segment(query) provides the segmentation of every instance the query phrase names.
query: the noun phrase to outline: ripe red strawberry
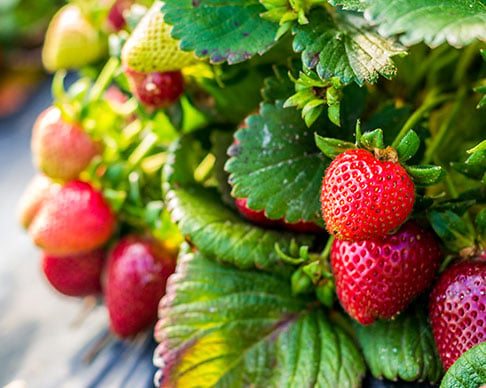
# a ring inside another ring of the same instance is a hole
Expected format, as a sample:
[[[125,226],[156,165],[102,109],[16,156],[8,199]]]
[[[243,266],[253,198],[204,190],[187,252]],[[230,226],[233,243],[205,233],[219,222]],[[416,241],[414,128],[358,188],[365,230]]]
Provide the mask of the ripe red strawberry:
[[[349,315],[362,324],[372,324],[376,318],[390,319],[403,310],[413,299],[424,291],[432,282],[441,260],[441,254],[438,244],[431,232],[427,231],[417,224],[411,221],[403,225],[394,235],[385,235],[372,240],[356,242],[343,241],[336,239],[333,244],[330,257],[335,280],[337,295],[342,305]]]
[[[238,210],[245,218],[258,225],[266,227],[270,227],[277,228],[281,227],[300,233],[316,233],[321,232],[324,230],[312,222],[300,221],[296,223],[289,223],[282,219],[273,220],[268,218],[265,214],[264,210],[257,211],[252,209],[248,207],[247,202],[247,198],[237,198],[235,201]]]
[[[87,183],[79,181],[73,181],[63,186],[56,194],[47,200],[37,214],[29,229],[31,235],[36,245],[48,253],[54,255],[61,256],[77,254],[90,251],[103,245],[109,239],[115,228],[116,219],[102,195]]]
[[[44,175],[36,175],[30,182],[19,200],[18,213],[20,222],[24,228],[28,227],[43,204],[47,198],[54,194],[60,187],[59,185],[52,182],[49,178]]]
[[[83,254],[67,256],[54,256],[44,253],[42,257],[42,269],[47,279],[54,288],[61,293],[68,296],[81,297],[101,293],[101,284],[100,280],[103,268],[104,260],[105,256],[103,250],[100,249]]]
[[[108,263],[107,277],[105,287],[106,304],[109,312],[111,328],[114,333],[121,337],[128,337],[136,334],[156,321],[158,304],[161,298],[165,293],[166,279],[175,271],[175,260],[152,241],[136,236],[130,236],[123,239],[118,243],[109,256]]]
[[[154,109],[166,107],[171,105],[179,99],[184,90],[184,82],[182,74],[180,71],[163,72],[141,73],[135,71],[125,66],[125,72],[129,82],[131,91],[141,103],[150,108]]]
[[[404,169],[398,162],[388,161],[382,161],[376,158],[368,151],[361,149],[353,149],[340,154],[331,164],[326,172],[323,182],[321,197],[322,211],[328,231],[341,240],[359,241],[374,238],[388,233],[405,221],[412,209],[415,197],[414,184]]]
[[[37,167],[45,174],[54,179],[69,180],[76,179],[79,175],[88,165],[94,156],[100,152],[99,146],[83,130],[79,125],[64,121],[58,108],[53,106],[44,111],[38,118],[34,125],[31,144],[33,156]]]
[[[457,263],[449,267],[443,272],[435,285],[430,297],[429,312],[433,333],[440,357],[446,370],[465,352],[473,346],[486,340],[486,260],[476,259]]]

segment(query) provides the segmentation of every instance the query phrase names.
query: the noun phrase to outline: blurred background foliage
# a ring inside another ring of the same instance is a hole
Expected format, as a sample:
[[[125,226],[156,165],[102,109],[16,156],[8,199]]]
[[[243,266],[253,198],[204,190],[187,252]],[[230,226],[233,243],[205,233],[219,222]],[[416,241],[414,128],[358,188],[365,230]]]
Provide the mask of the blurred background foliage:
[[[65,2],[61,0],[0,0],[0,118],[5,117],[19,110],[33,91],[45,74],[42,67],[41,58],[41,49],[44,35],[49,21],[58,8]]]

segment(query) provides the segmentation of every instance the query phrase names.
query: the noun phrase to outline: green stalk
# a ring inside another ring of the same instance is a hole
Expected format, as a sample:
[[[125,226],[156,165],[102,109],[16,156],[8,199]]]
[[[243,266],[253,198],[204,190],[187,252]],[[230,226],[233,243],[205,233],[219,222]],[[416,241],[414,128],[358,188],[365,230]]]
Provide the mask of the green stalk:
[[[328,259],[335,237],[331,235],[329,235],[329,237],[326,243],[325,247],[320,256],[322,258],[326,260]]]
[[[448,171],[447,171],[444,179],[444,183],[448,192],[453,199],[457,199],[459,195],[458,191]],[[472,236],[476,236],[476,233],[472,219],[468,211],[467,210],[463,216],[463,219],[468,229]],[[435,164],[439,165],[441,164],[436,155],[433,160]]]
[[[111,57],[106,64],[99,75],[89,94],[89,101],[93,101],[98,100],[111,82],[119,65],[118,59],[114,57]]]
[[[427,148],[422,164],[429,164],[433,159],[436,152],[438,148],[442,143],[445,136],[451,127],[464,101],[466,94],[467,89],[465,87],[461,87],[457,93],[457,96],[453,107],[450,113],[447,117],[442,123],[436,135],[432,141]]]
[[[131,154],[128,159],[129,164],[132,170],[133,169],[138,166],[144,157],[148,155],[148,154],[152,149],[158,141],[158,137],[153,133],[149,132]],[[146,128],[146,129],[150,128],[152,124],[150,123]]]
[[[402,139],[407,133],[411,129],[417,125],[425,114],[436,106],[450,99],[452,97],[449,95],[439,95],[437,89],[432,89],[426,97],[423,102],[421,106],[413,113],[402,127],[393,142],[391,147],[396,148]]]
[[[469,67],[473,61],[476,55],[479,55],[479,42],[474,42],[476,43],[470,45],[465,48],[463,53],[459,59],[453,78],[453,82],[457,85],[461,85],[465,76],[467,75],[467,71]]]

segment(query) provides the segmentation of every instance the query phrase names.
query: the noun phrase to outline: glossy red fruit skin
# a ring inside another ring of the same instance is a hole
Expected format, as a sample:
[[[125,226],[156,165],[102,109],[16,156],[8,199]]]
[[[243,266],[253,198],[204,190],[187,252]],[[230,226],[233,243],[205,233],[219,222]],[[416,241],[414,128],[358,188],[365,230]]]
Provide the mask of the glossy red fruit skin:
[[[140,73],[126,67],[124,70],[129,82],[130,88],[132,92],[139,101],[148,108],[155,109],[163,108],[174,104],[180,97],[184,90],[184,80],[181,71],[166,72]]]
[[[441,275],[435,285],[429,300],[429,315],[433,333],[440,357],[446,370],[465,352],[473,346],[486,340],[486,258],[465,261],[454,264],[447,268]]]
[[[107,274],[105,289],[106,303],[109,313],[111,330],[117,335],[123,338],[135,335],[155,322],[157,318],[158,303],[165,292],[167,278],[175,271],[175,260],[149,241],[138,236],[130,236],[121,240],[112,251],[108,259]]]
[[[59,190],[60,186],[52,181],[45,175],[36,175],[30,182],[21,197],[18,204],[18,217],[20,222],[24,228],[28,228],[28,227],[46,200],[52,195],[54,195]]]
[[[355,241],[371,239],[388,233],[404,222],[412,210],[415,198],[414,183],[399,163],[390,161],[381,161],[374,157],[371,152],[361,149],[353,149],[340,154],[330,165],[326,172],[323,182],[321,194],[322,213],[329,233],[342,240]]]
[[[395,234],[382,236],[375,239],[357,242],[343,241],[336,239],[333,244],[330,255],[332,268],[334,275],[337,295],[343,307],[349,315],[363,325],[371,324],[378,318],[389,319],[401,312],[413,299],[424,291],[432,282],[441,261],[441,252],[438,244],[432,233],[426,230],[414,222],[409,221],[400,228]]]
[[[76,179],[79,175],[88,165],[93,158],[100,153],[100,148],[98,144],[92,140],[90,136],[77,124],[64,121],[61,115],[61,111],[56,107],[50,107],[40,114],[34,125],[32,134],[31,147],[35,164],[42,172],[51,178],[66,181]]]
[[[323,232],[323,229],[311,222],[300,221],[296,223],[288,223],[281,219],[273,220],[268,218],[263,210],[258,211],[249,208],[247,204],[247,198],[238,198],[234,200],[237,208],[241,215],[252,222],[260,226],[276,228],[280,228],[280,227],[299,233],[316,233]]]
[[[84,254],[67,256],[54,256],[44,253],[42,256],[42,269],[49,283],[59,292],[67,296],[80,297],[91,295],[96,295],[101,293],[101,276],[105,259],[105,255],[102,249],[98,249]]]
[[[84,253],[95,249],[106,243],[114,231],[116,224],[116,219],[108,204],[104,199],[101,193],[93,188],[87,183],[79,181],[73,181],[66,184],[54,195],[49,198],[40,209],[30,226],[29,231],[34,243],[46,252],[53,255],[62,256]]]

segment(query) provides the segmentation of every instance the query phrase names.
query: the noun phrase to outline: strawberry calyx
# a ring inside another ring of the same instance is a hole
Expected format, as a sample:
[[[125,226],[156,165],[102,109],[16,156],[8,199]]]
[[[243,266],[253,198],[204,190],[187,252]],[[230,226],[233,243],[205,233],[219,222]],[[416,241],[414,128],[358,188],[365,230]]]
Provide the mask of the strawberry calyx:
[[[315,133],[315,139],[316,145],[326,157],[333,160],[344,152],[354,149],[363,149],[372,153],[374,157],[380,161],[397,163],[404,167],[416,186],[429,186],[439,183],[445,176],[445,170],[439,166],[431,165],[416,165],[408,166],[405,162],[414,156],[418,150],[420,144],[420,140],[417,134],[411,129],[402,139],[396,148],[384,145],[383,134],[383,130],[379,128],[362,133],[359,119],[356,124],[355,135],[356,141],[353,143],[339,139],[323,137]]]
[[[294,239],[289,247],[290,255],[285,254],[280,248],[278,243],[275,244],[275,250],[282,261],[288,264],[300,266],[294,272],[291,277],[291,283],[292,291],[294,295],[310,293],[314,291],[319,301],[324,305],[328,307],[332,306],[335,300],[335,285],[329,261],[330,248],[334,239],[331,235],[326,244],[326,246],[321,254],[309,253],[309,247],[305,245],[298,247]]]
[[[396,150],[390,146],[385,147],[387,148],[374,148],[373,151],[375,158],[381,161],[386,161],[395,162],[395,163],[399,161],[398,154]]]
[[[462,260],[466,260],[475,259],[486,260],[486,251],[481,249],[479,246],[470,246],[472,247],[467,247],[462,249],[459,251],[459,255]]]

